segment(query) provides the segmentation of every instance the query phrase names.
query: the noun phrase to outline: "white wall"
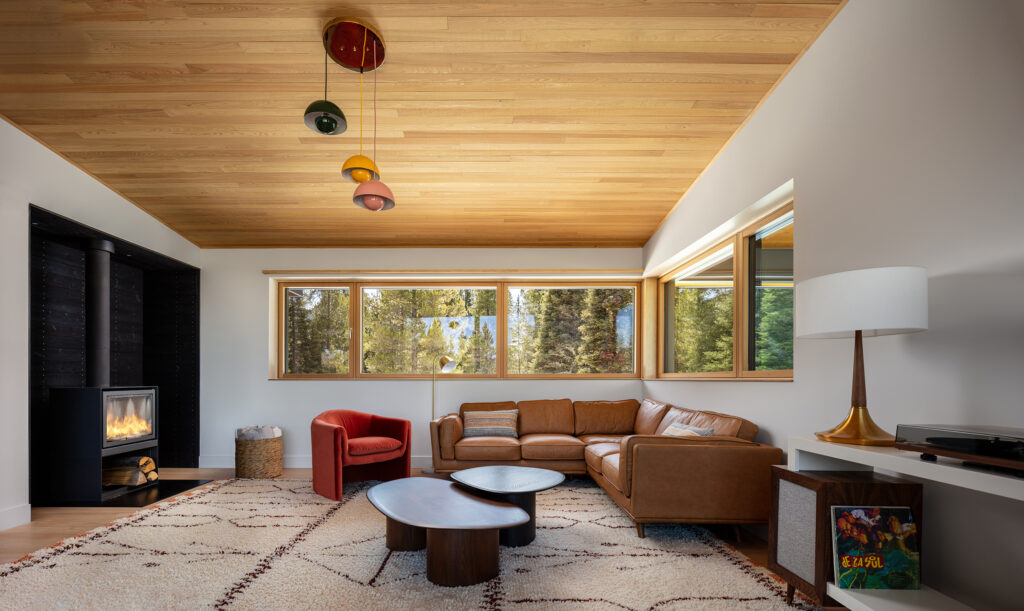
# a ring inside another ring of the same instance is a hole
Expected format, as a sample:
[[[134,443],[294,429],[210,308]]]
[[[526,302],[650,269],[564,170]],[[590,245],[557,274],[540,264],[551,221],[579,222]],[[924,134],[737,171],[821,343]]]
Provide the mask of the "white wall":
[[[920,334],[866,339],[865,346],[869,406],[874,419],[891,432],[898,423],[950,423],[1024,426],[1024,47],[1021,35],[1024,11],[1011,1],[903,0],[851,0],[736,138],[684,197],[681,204],[645,247],[645,268],[650,270],[791,178],[796,184],[796,281],[836,271],[887,265],[920,265],[929,269],[930,329]],[[925,530],[925,580],[982,608],[1011,608],[1018,604],[1024,537],[1020,504],[928,485]],[[788,435],[807,435],[839,423],[848,409],[852,359],[851,340],[796,340],[794,383],[645,381],[645,394],[687,407],[716,409],[745,416],[762,426],[762,440],[785,447]],[[969,526],[960,520],[967,514],[976,516]]]
[[[234,428],[254,424],[271,424],[283,427],[285,467],[309,467],[311,459],[309,426],[316,414],[329,409],[352,409],[411,420],[413,465],[421,468],[430,464],[428,427],[431,411],[430,380],[268,380],[268,322],[270,318],[270,280],[261,270],[306,270],[601,269],[640,269],[642,249],[629,249],[359,249],[203,250],[201,279],[201,467],[231,467],[234,460]],[[546,398],[599,399],[640,398],[641,384],[638,380],[557,381],[553,380],[441,380],[437,382],[437,414],[452,412],[464,401],[517,400]]]
[[[0,531],[30,520],[28,480],[29,304],[29,204],[35,204],[95,228],[192,264],[198,264],[199,249],[153,218],[7,123],[0,120],[0,259],[3,263],[6,290],[0,291],[0,397],[0,446],[3,450],[3,467],[0,471]]]

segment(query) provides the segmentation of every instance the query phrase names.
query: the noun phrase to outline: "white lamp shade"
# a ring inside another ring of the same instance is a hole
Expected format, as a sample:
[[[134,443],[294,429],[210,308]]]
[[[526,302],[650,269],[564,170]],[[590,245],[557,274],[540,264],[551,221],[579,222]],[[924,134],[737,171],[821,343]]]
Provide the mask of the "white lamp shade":
[[[860,329],[865,337],[916,332],[928,329],[927,284],[927,270],[920,267],[901,266],[865,269],[836,273],[817,277],[798,283],[795,290],[795,335],[799,338],[836,338],[851,337]]]

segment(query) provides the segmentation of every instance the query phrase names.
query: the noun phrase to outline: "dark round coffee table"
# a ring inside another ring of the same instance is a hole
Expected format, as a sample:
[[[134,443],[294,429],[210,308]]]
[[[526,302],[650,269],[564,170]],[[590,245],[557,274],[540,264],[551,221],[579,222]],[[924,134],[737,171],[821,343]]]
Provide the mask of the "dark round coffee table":
[[[438,585],[449,586],[473,585],[496,577],[499,571],[499,529],[525,523],[528,517],[525,511],[511,504],[483,498],[460,488],[453,482],[427,477],[410,477],[391,481],[374,486],[367,493],[367,498],[386,518],[386,547],[394,551],[412,551],[426,548],[428,580]]]
[[[535,539],[535,497],[536,493],[556,486],[564,481],[565,477],[562,473],[552,470],[529,467],[495,465],[472,468],[452,473],[451,478],[468,489],[474,494],[482,497],[514,504],[526,511],[529,516],[529,521],[522,525],[500,529],[500,544],[512,547],[527,545]]]

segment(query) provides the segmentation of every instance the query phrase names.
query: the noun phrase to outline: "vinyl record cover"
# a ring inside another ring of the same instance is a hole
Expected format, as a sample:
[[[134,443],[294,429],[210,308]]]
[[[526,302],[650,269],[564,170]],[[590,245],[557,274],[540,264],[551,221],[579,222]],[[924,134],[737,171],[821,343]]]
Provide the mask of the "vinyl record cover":
[[[920,534],[909,507],[832,506],[833,556],[835,571],[835,582],[841,589],[920,589]]]

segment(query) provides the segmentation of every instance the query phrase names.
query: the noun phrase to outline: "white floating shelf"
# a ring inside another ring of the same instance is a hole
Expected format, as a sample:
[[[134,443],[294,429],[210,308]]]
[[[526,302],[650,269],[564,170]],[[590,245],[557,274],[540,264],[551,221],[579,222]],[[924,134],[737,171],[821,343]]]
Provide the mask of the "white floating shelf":
[[[841,589],[833,583],[829,581],[826,594],[852,611],[970,611],[972,608],[923,585],[920,590],[883,590]]]
[[[937,462],[921,461],[919,452],[899,450],[891,447],[876,447],[826,442],[810,437],[789,437],[789,468],[797,470],[839,470],[844,468],[838,461],[848,463],[851,470],[867,467],[884,470],[922,479],[1017,500],[1024,501],[1024,478],[987,471],[979,468],[963,466],[960,461],[939,457]]]

